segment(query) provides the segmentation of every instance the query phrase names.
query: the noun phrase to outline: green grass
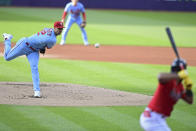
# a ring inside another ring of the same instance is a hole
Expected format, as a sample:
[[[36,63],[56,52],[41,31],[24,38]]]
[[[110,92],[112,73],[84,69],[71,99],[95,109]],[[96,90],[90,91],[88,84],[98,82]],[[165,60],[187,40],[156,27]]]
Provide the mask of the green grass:
[[[107,45],[121,45],[170,46],[168,39],[164,30],[165,26],[170,26],[178,46],[185,47],[196,47],[195,40],[196,42],[196,13],[170,12],[131,11],[99,10],[87,10],[87,31],[90,43],[98,42]],[[35,131],[62,131],[66,130],[73,131],[135,131],[141,131],[139,123],[139,117],[146,106],[122,106],[100,107],[54,107],[32,106],[0,105],[0,131]],[[41,82],[55,82],[79,84],[132,92],[150,95],[153,95],[157,85],[157,76],[159,72],[169,72],[169,66],[165,65],[157,65],[125,63],[111,63],[103,62],[81,61],[46,59],[40,59],[39,66],[40,78]],[[27,37],[37,32],[46,27],[52,27],[53,22],[61,19],[63,9],[31,8],[6,8],[0,7],[0,34],[6,32],[14,35],[13,43],[22,37]],[[0,81],[4,81],[31,82],[31,75],[29,63],[26,58],[18,58],[12,61],[7,62],[0,56]],[[176,106],[171,118],[167,119],[168,123],[172,130],[183,131],[195,131],[196,127],[194,123],[196,123],[196,104],[189,105],[181,100]],[[82,43],[81,34],[78,27],[75,24],[71,29],[68,35],[67,42],[73,44],[78,44]],[[196,67],[189,67],[189,74],[195,84],[196,82]],[[192,90],[196,93],[195,85]],[[58,43],[60,38],[59,36]]]
[[[90,43],[94,44],[94,43],[98,42],[102,44],[109,45],[128,45],[151,46],[170,46],[167,36],[165,32],[165,27],[170,26],[174,35],[177,45],[183,47],[196,47],[195,40],[196,42],[196,37],[194,36],[196,33],[196,13],[170,12],[162,12],[140,11],[119,11],[109,10],[111,11],[103,10],[87,10],[87,25],[86,29]],[[13,34],[14,36],[13,42],[15,42],[22,37],[27,37],[37,32],[46,27],[52,27],[54,21],[60,20],[62,15],[63,7],[61,9],[33,8],[1,8],[0,11],[0,34],[7,32]],[[82,44],[81,32],[75,23],[68,34],[67,43],[76,44]],[[58,44],[60,41],[60,37],[58,37]]]
[[[13,130],[22,131],[30,130],[45,131],[62,131],[66,130],[73,131],[127,131],[133,130],[136,131],[142,131],[139,124],[139,118],[142,111],[144,110],[145,106],[137,106],[101,107],[51,107],[29,106],[22,106],[4,105],[0,105],[1,116],[0,121],[0,130],[4,130],[9,131]],[[184,131],[193,131],[196,129],[195,122],[195,105],[190,107],[183,103],[180,103],[173,112],[172,117],[167,120],[169,125],[173,130]]]
[[[65,60],[45,59],[41,59],[39,63],[40,81],[43,82],[71,83],[84,85],[88,85],[101,87],[121,90],[135,92],[152,95],[152,93],[156,87],[157,81],[156,79],[159,72],[168,71],[168,66],[160,65],[145,65],[137,64],[117,63],[95,62],[77,61]],[[31,81],[31,74],[30,67],[28,61],[24,58],[18,58],[12,61],[8,62],[4,61],[2,57],[0,59],[1,64],[0,65],[0,72],[0,81]],[[195,67],[190,67],[191,75],[195,76],[196,72]]]
[[[163,72],[168,72],[170,67],[166,65],[158,65],[140,64],[120,63],[104,62],[82,61],[63,60],[49,59],[44,59],[42,58],[39,63],[40,81],[43,82],[48,82],[69,83],[94,86],[113,89],[127,91],[140,93],[149,95],[153,95],[154,90],[156,89],[158,73]],[[4,69],[0,71],[0,81],[31,81],[31,75],[30,66],[26,58],[18,58],[14,60],[7,62],[0,56],[0,69]],[[196,67],[189,67],[189,74],[191,78],[196,78]],[[196,83],[195,79],[193,79],[193,82]]]
[[[0,105],[0,130],[15,130],[19,131],[32,130],[38,130],[42,131],[47,130],[68,130],[105,131],[126,131],[134,129],[134,131],[141,131],[139,123],[139,118],[142,111],[144,110],[145,106],[101,107],[53,107],[31,106]],[[111,63],[103,62],[62,60],[48,59],[41,59],[39,65],[39,69],[41,82],[57,82],[78,84],[95,86],[100,87],[113,89],[140,93],[149,95],[153,95],[154,90],[156,89],[157,81],[157,76],[159,72],[167,72],[170,66],[164,65],[146,65],[126,63]],[[31,74],[28,62],[25,58],[18,58],[9,62],[4,61],[2,57],[0,59],[0,68],[4,70],[0,70],[0,81],[31,81]],[[172,115],[172,117],[167,120],[169,125],[173,130],[184,131],[188,130],[193,131],[196,129],[195,123],[196,113],[195,109],[196,107],[196,103],[190,106],[184,102],[180,101],[177,105]],[[190,78],[196,78],[196,67],[189,67]],[[193,88],[195,94],[196,92],[195,85]],[[196,83],[195,79],[192,80]],[[195,97],[193,101],[196,101]]]

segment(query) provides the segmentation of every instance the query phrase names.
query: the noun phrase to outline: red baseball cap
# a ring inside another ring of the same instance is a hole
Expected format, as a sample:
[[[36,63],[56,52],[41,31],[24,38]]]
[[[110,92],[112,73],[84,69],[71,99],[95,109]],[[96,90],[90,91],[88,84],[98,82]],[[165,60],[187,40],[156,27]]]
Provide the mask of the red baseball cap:
[[[63,24],[64,23],[60,21],[56,21],[54,24],[54,28],[64,28]]]

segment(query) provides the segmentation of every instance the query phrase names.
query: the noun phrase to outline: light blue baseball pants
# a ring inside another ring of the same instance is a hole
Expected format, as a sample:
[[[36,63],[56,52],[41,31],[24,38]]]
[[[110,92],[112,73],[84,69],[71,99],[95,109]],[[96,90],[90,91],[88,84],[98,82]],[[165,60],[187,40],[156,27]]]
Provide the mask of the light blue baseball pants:
[[[26,38],[22,38],[22,40],[21,38],[11,50],[11,41],[9,40],[5,40],[4,45],[5,43],[4,55],[4,59],[8,61],[12,60],[20,56],[25,55],[26,55],[27,58],[30,64],[32,75],[33,85],[34,91],[40,91],[40,89],[39,84],[40,84],[38,68],[39,58],[39,53],[38,51],[34,51],[27,46],[26,43]]]
[[[85,45],[88,45],[88,41],[87,34],[84,28],[80,27],[80,25],[82,22],[82,21],[81,17],[76,18],[72,18],[70,15],[67,19],[65,26],[65,28],[62,33],[62,40],[66,41],[66,39],[68,32],[70,29],[73,23],[77,23],[78,27],[79,26],[82,33],[82,35],[83,41]]]

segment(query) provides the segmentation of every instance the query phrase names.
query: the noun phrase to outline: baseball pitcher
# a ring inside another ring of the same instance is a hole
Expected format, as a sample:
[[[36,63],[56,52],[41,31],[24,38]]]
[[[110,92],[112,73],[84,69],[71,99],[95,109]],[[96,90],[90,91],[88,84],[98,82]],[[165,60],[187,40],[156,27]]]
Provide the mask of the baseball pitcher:
[[[66,22],[65,27],[67,27],[63,30],[62,37],[60,44],[60,45],[64,45],[66,43],[66,39],[68,32],[71,27],[73,23],[78,23],[76,24],[80,27],[82,34],[83,41],[85,46],[88,46],[89,45],[87,37],[87,34],[84,28],[85,28],[86,24],[86,18],[85,9],[82,3],[78,2],[78,0],[70,0],[73,2],[68,2],[70,3],[66,4],[62,17],[62,20],[61,20],[64,24],[64,20],[67,14],[69,14],[69,15]],[[81,18],[80,13],[82,13],[83,19]]]
[[[11,48],[11,39],[14,37],[10,34],[4,33],[3,35],[4,39],[4,43],[5,47],[4,52],[4,59],[7,61],[9,61],[25,54],[30,64],[32,75],[33,84],[34,92],[34,97],[38,98],[41,97],[39,83],[40,83],[39,76],[38,67],[39,57],[39,53],[40,53],[44,54],[46,49],[50,49],[51,48],[55,45],[56,41],[56,36],[60,35],[64,27],[62,22],[57,21],[57,22],[54,23],[54,28],[46,28],[36,34],[33,35],[29,37],[25,37],[20,39],[12,49]]]
[[[188,75],[187,70],[186,72],[187,65],[184,59],[175,59],[172,64],[170,73],[160,73],[159,78],[158,76],[159,84],[157,90],[156,90],[154,95],[148,106],[145,110],[141,115],[140,120],[140,124],[142,128],[146,131],[171,131],[171,130],[168,126],[165,119],[170,116],[175,104],[177,103],[179,99],[182,99],[189,104],[193,104],[193,93],[191,89],[193,84],[191,80]],[[184,83],[184,87],[182,83],[182,81]]]

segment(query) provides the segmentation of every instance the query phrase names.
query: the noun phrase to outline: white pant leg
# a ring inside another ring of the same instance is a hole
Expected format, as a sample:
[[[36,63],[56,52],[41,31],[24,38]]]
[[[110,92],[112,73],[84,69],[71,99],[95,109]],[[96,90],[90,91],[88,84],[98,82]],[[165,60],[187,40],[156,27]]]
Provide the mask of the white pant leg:
[[[140,117],[140,124],[142,128],[146,131],[171,131],[171,130],[168,126],[164,117],[163,119],[162,116],[158,113],[154,112],[150,112],[150,117],[146,117],[143,112]]]
[[[33,85],[34,91],[40,91],[40,87],[39,86],[40,82],[38,68],[39,56],[39,52],[35,52],[28,54],[27,57],[30,64],[32,75]]]

